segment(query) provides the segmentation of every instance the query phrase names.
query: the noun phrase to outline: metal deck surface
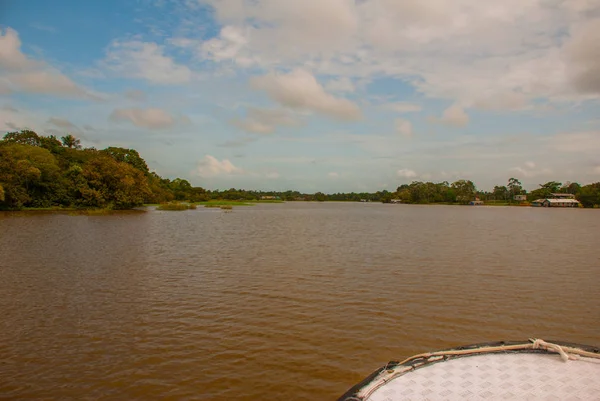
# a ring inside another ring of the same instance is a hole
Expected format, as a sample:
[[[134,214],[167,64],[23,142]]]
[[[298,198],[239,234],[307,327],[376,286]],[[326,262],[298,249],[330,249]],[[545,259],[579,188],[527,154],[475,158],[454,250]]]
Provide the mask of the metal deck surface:
[[[423,400],[584,400],[600,400],[600,359],[596,359],[581,357],[577,360],[563,361],[558,354],[523,353],[495,353],[462,357],[436,363],[414,370],[393,379],[373,392],[366,400],[374,401]]]

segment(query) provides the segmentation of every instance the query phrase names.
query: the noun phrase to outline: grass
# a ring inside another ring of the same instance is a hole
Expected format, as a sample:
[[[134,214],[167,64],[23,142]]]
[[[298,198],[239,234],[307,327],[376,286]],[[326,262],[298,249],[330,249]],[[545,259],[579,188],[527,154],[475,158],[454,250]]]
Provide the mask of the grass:
[[[169,202],[167,203],[163,203],[157,206],[157,210],[175,211],[179,211],[193,209],[197,209],[196,205],[192,203],[192,204],[176,202]]]

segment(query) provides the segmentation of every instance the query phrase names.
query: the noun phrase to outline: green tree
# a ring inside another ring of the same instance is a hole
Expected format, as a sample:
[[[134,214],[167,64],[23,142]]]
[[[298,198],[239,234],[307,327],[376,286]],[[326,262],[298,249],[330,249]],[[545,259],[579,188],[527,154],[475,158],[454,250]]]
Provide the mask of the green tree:
[[[581,186],[580,184],[576,182],[572,183],[571,182],[567,182],[560,188],[559,192],[563,193],[576,194],[581,190]]]
[[[495,186],[493,190],[492,195],[493,196],[495,200],[507,200],[509,196],[509,191],[506,186]]]
[[[522,194],[523,191],[521,182],[517,179],[512,177],[510,178],[509,178],[507,187],[508,191],[508,196],[509,196],[512,201],[514,197],[514,196]]]
[[[14,208],[18,209],[27,206],[50,206],[57,197],[60,185],[60,169],[53,155],[47,150],[36,146],[26,145],[16,142],[8,142],[0,146],[0,178],[4,191],[4,198],[0,207],[9,209]]]
[[[551,181],[544,184],[540,184],[540,188],[539,188],[530,192],[529,199],[532,200],[541,199],[550,197],[554,193],[558,193],[559,189],[560,189],[562,184],[559,182]]]
[[[61,138],[62,142],[64,146],[73,149],[81,149],[82,147],[79,139],[70,134],[67,135],[62,137]]]
[[[61,141],[59,141],[57,137],[53,135],[49,135],[51,136],[40,136],[39,138],[40,142],[40,146],[54,154],[59,154],[63,152],[64,150]]]
[[[551,181],[541,185],[540,184],[541,188],[548,190],[549,193],[558,193],[562,185],[562,183],[554,181]]]
[[[0,183],[0,202],[3,202],[5,199],[5,195],[3,186]]]
[[[28,130],[23,130],[16,132],[10,132],[4,135],[4,141],[8,142],[12,142],[27,145],[36,146],[40,146],[40,137],[34,131]]]
[[[582,187],[576,197],[581,203],[585,207],[600,207],[600,181],[592,184],[586,185]]]
[[[321,192],[317,192],[316,194],[315,192],[313,199],[316,201],[322,202],[326,200],[326,196],[325,194]]]
[[[456,201],[463,203],[467,203],[473,199],[476,192],[476,188],[473,182],[469,180],[458,180],[452,184],[452,188],[456,191]]]
[[[116,161],[128,163],[139,170],[146,174],[150,173],[148,167],[145,161],[139,154],[136,150],[132,149],[128,149],[119,147],[108,147],[102,151],[113,157]]]
[[[79,202],[80,206],[120,209],[127,209],[142,205],[151,192],[146,177],[141,171],[126,163],[116,161],[110,156],[100,155],[82,166],[82,173],[83,180],[79,180],[79,185],[77,189],[81,196]]]

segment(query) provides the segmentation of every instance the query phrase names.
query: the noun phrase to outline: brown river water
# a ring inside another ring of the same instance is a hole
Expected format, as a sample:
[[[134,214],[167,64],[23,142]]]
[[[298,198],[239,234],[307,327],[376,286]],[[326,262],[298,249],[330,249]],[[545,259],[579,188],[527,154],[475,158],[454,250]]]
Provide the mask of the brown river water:
[[[382,364],[421,352],[486,341],[526,339],[532,337],[600,345],[600,210],[494,207],[422,206],[348,203],[292,203],[237,207],[231,212],[204,208],[181,212],[122,213],[105,216],[75,216],[64,214],[0,214],[0,399],[125,400],[333,400]]]

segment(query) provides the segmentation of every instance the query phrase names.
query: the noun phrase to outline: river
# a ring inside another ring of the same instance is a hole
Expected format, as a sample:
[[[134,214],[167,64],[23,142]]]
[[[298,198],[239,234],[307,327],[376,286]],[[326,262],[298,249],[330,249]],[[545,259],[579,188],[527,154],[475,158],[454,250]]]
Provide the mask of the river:
[[[595,210],[503,207],[475,207],[293,202],[234,208],[232,212],[203,208],[181,212],[118,213],[106,216],[74,216],[66,214],[0,213],[0,398],[16,399],[271,400],[332,400],[387,361],[400,359],[420,352],[485,341],[526,339],[532,337],[600,345],[600,212]]]

